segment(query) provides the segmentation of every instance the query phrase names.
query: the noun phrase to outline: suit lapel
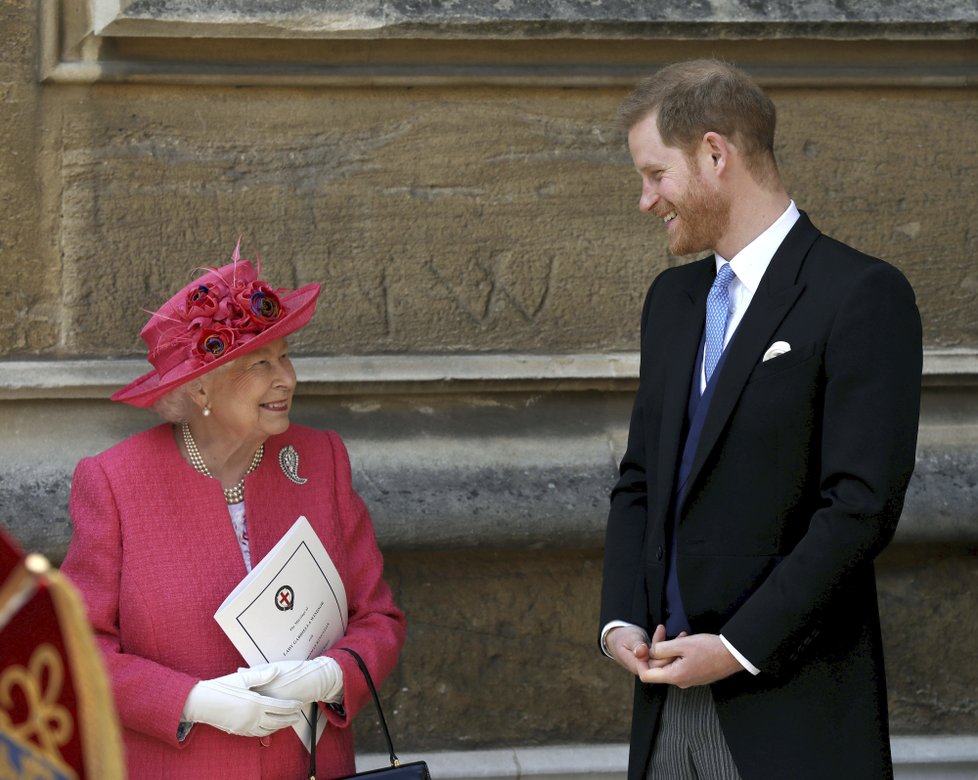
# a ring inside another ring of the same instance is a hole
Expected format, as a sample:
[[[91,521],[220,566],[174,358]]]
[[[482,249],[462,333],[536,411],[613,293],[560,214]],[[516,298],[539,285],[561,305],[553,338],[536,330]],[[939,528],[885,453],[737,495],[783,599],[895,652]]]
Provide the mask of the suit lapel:
[[[658,487],[657,502],[658,517],[666,517],[673,490],[679,455],[682,451],[686,414],[693,371],[705,321],[705,306],[706,298],[715,275],[715,261],[712,256],[690,265],[691,273],[680,293],[676,295],[674,306],[660,321],[669,324],[667,342],[663,352],[664,377],[660,437],[661,444],[658,455],[657,472]]]
[[[805,285],[797,280],[805,256],[819,234],[803,212],[773,257],[743,318],[728,346],[723,369],[716,377],[717,384],[709,406],[687,484],[692,486],[730,417],[750,375],[758,363],[776,330],[803,291]]]

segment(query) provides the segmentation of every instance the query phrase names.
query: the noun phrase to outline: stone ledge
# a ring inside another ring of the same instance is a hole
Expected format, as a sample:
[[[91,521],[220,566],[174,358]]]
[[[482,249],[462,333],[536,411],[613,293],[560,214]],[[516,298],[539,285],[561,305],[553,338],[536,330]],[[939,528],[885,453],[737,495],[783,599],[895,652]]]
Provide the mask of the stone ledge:
[[[749,0],[702,4],[596,2],[582,3],[542,0],[503,4],[469,0],[420,7],[400,0],[338,0],[325,8],[314,0],[296,0],[276,6],[259,0],[189,4],[180,0],[91,0],[87,3],[51,2],[40,3],[40,77],[44,82],[66,84],[111,83],[360,87],[455,86],[627,88],[665,62],[697,56],[718,56],[738,62],[766,86],[837,87],[969,88],[978,84],[978,61],[970,44],[978,33],[978,12],[968,0],[818,2],[762,8]],[[760,53],[756,41],[767,43]]]
[[[421,436],[390,440],[371,440],[353,432],[343,434],[351,453],[355,487],[370,509],[379,541],[385,550],[596,548],[602,546],[610,489],[616,478],[616,460],[607,439],[542,436],[533,441],[470,438],[447,441]],[[56,562],[64,556],[70,534],[67,511],[70,477],[77,459],[101,448],[90,441],[71,439],[56,453],[32,451],[35,462],[4,467],[0,475],[0,521],[9,527],[26,548],[43,553]],[[978,541],[978,490],[974,478],[978,463],[974,448],[964,452],[920,451],[895,540],[899,544],[945,544],[974,546]],[[3,448],[9,452],[15,445],[5,438]],[[24,420],[26,428],[38,421]]]
[[[351,454],[354,485],[370,509],[380,542],[385,550],[438,550],[480,548],[593,548],[602,546],[608,502],[627,432],[628,397],[622,393],[612,400],[593,393],[588,403],[572,404],[560,398],[531,401],[519,395],[510,406],[494,401],[480,407],[397,404],[395,409],[359,404],[313,404],[296,413],[297,422],[341,431]],[[0,480],[0,521],[8,524],[25,547],[45,553],[56,562],[63,556],[70,533],[67,511],[70,478],[76,462],[155,422],[151,415],[98,402],[36,403],[0,404],[0,449],[4,452]],[[959,426],[953,441],[928,431],[918,447],[916,471],[910,483],[896,542],[902,544],[944,544],[974,546],[978,539],[978,426],[970,425],[965,439]]]
[[[350,451],[356,487],[370,507],[381,543],[387,550],[534,547],[596,547],[602,544],[608,497],[625,446],[630,406],[637,379],[637,353],[609,355],[454,355],[297,358],[301,381],[294,414],[295,422],[340,431]],[[0,361],[0,522],[8,522],[23,544],[59,561],[68,541],[67,500],[71,473],[77,461],[157,422],[151,413],[107,402],[107,395],[146,368],[142,360],[98,360],[90,361]],[[897,543],[975,545],[978,535],[978,395],[972,387],[978,378],[978,352],[929,350],[924,364],[925,402],[914,473],[896,538]]]
[[[213,0],[205,5],[177,0],[90,0],[94,33],[103,36],[258,37],[323,38],[356,37],[470,37],[633,36],[649,32],[726,37],[745,29],[747,35],[790,33],[871,37],[904,33],[916,35],[964,34],[978,25],[978,10],[969,0],[931,0],[925,4],[911,0],[840,0],[836,2],[761,4],[747,0],[728,0],[722,3],[620,2],[567,3],[560,0],[523,0],[517,3],[488,3],[483,0],[459,0],[445,4],[421,4],[391,0],[334,0],[326,7],[318,0],[290,0],[271,10],[269,4],[260,0]]]
[[[513,780],[517,778],[533,778],[537,780],[620,780],[626,774],[628,749],[626,745],[566,745],[549,747],[524,747],[490,750],[433,752],[425,754],[398,754],[402,763],[418,760],[425,760],[433,776],[442,780]],[[961,780],[978,776],[978,736],[896,736],[891,739],[895,780]],[[357,757],[359,771],[389,766],[386,754],[366,754]]]
[[[432,392],[479,388],[496,390],[537,388],[570,389],[598,389],[635,381],[638,376],[638,353],[620,353],[563,355],[496,354],[448,355],[444,354],[360,356],[297,357],[293,360],[299,380],[299,396],[415,391]],[[104,398],[151,367],[146,361],[133,359],[96,359],[92,360],[72,360],[0,361],[0,400],[55,398]]]
[[[558,390],[565,391],[605,389],[630,390],[638,379],[639,357],[637,352],[570,354],[420,354],[404,355],[296,357],[294,362],[299,379],[299,396],[425,392]],[[40,360],[0,360],[0,400],[92,398],[104,398],[150,368],[142,359]],[[978,385],[978,349],[927,349],[924,354],[923,381],[925,385]]]

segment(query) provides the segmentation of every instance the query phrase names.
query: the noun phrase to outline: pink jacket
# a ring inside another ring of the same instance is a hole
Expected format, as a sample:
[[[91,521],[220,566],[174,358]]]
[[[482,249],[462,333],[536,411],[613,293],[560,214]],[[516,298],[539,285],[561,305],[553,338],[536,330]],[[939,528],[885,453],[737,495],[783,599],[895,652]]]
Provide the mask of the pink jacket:
[[[176,741],[181,712],[190,690],[198,680],[229,674],[245,663],[213,618],[213,613],[246,572],[219,482],[196,472],[179,454],[170,425],[162,425],[136,435],[78,465],[72,482],[70,511],[75,530],[62,569],[81,590],[108,669],[124,734],[129,776],[132,780],[196,780],[225,777],[241,780],[296,780],[307,775],[309,755],[290,727],[264,740],[231,735],[198,723],[183,743]],[[382,577],[383,562],[367,509],[352,487],[349,459],[339,435],[292,425],[285,434],[268,439],[260,467],[245,480],[245,501],[252,560],[256,565],[300,514],[306,516],[322,540],[346,585],[350,624],[342,644],[360,652],[379,686],[395,665],[405,634],[404,618]],[[324,706],[329,723],[316,751],[320,778],[334,778],[355,771],[350,720],[371,698],[352,656],[333,650],[344,674],[345,717]],[[289,443],[297,450],[303,486],[289,482],[278,462],[279,452]]]

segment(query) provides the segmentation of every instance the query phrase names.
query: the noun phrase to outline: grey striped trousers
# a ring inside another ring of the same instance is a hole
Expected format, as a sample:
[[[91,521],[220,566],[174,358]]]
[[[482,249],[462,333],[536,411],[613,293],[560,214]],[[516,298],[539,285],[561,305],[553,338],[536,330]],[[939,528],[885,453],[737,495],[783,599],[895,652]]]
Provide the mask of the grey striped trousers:
[[[670,686],[667,693],[647,774],[647,780],[741,780],[722,732],[709,686],[699,686],[683,689]]]

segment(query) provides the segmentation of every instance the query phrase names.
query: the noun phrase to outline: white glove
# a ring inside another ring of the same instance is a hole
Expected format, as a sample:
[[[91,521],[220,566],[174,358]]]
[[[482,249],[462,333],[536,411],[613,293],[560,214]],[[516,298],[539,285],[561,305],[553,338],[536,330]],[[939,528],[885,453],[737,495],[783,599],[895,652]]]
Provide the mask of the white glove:
[[[322,656],[307,661],[285,660],[251,667],[251,670],[268,676],[262,684],[253,687],[260,693],[282,699],[296,699],[306,704],[314,702],[341,703],[343,696],[343,685],[342,670],[334,658]]]
[[[266,736],[280,729],[297,723],[303,716],[303,701],[267,697],[254,690],[274,676],[271,670],[263,671],[259,669],[243,669],[236,673],[213,679],[198,682],[192,689],[183,708],[182,721],[208,724],[225,732],[245,736]]]

